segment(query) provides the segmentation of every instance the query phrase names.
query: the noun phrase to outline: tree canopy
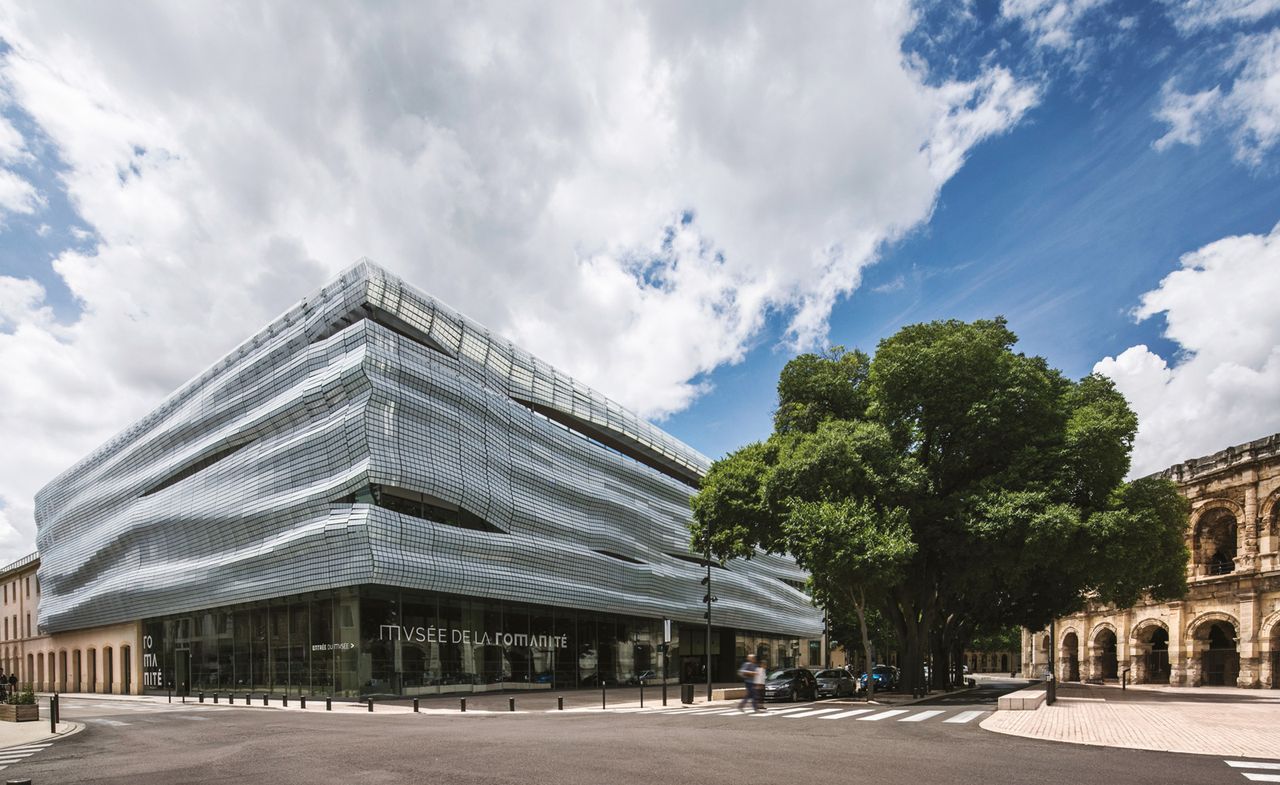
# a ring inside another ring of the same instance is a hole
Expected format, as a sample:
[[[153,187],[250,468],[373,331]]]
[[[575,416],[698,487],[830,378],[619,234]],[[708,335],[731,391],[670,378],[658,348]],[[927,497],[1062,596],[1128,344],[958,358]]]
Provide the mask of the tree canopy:
[[[946,321],[908,326],[880,343],[873,357],[840,349],[794,357],[780,374],[774,433],[765,441],[748,445],[714,463],[693,503],[692,539],[721,558],[750,557],[758,549],[791,555],[810,573],[814,597],[835,616],[855,615],[864,623],[869,608],[891,622],[909,665],[903,679],[913,687],[925,654],[955,652],[976,634],[1022,625],[1034,628],[1080,608],[1086,600],[1128,605],[1144,594],[1163,600],[1185,593],[1185,503],[1170,481],[1147,478],[1124,483],[1138,420],[1110,380],[1096,374],[1072,382],[1042,359],[1014,352],[1016,337],[1000,318],[973,322]]]

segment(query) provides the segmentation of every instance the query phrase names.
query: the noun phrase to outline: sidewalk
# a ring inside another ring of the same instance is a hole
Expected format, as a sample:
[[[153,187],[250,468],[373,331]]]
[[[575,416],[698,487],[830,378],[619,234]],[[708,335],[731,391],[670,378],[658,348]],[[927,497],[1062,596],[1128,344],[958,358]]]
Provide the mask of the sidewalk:
[[[1152,685],[1132,686],[1125,690],[1109,685],[1059,684],[1057,704],[1032,711],[998,711],[981,723],[981,727],[990,731],[1029,738],[1100,746],[1238,757],[1280,758],[1280,691],[1227,688],[1176,688]]]
[[[83,729],[83,724],[63,721],[58,724],[58,730],[56,734],[51,732],[49,720],[43,706],[41,720],[25,722],[0,722],[0,750],[12,747],[38,743],[62,738]]]

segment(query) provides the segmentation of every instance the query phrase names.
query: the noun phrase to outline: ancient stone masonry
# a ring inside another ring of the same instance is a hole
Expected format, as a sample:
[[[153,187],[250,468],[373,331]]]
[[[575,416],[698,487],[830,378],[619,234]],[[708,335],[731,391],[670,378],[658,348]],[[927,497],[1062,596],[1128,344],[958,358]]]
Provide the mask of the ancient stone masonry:
[[[1162,603],[1146,601],[1132,608],[1088,607],[1084,612],[1056,621],[1057,642],[1051,648],[1048,631],[1023,631],[1023,673],[1031,678],[1043,675],[1052,654],[1058,680],[1106,681],[1126,676],[1134,683],[1166,683],[1176,686],[1231,685],[1280,689],[1280,433],[1170,467],[1159,475],[1174,481],[1191,504],[1186,536],[1191,558],[1188,568],[1189,593],[1182,601]]]

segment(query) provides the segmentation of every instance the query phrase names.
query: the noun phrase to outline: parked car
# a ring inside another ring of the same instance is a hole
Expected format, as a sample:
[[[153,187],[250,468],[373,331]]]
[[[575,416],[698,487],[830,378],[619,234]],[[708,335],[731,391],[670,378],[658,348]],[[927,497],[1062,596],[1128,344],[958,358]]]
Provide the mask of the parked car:
[[[652,670],[645,670],[636,674],[627,680],[627,685],[637,686],[646,683],[658,681],[660,677]]]
[[[899,682],[899,673],[897,667],[886,665],[877,665],[872,668],[872,676],[876,691],[891,691],[897,689]],[[864,671],[859,677],[859,688],[863,690],[867,689],[867,675]]]
[[[789,668],[772,671],[766,675],[763,698],[767,700],[816,700],[818,689],[817,681],[811,671],[803,668]]]
[[[840,697],[853,696],[856,691],[853,679],[847,671],[840,669],[825,669],[813,673],[817,684],[817,693],[819,697]]]

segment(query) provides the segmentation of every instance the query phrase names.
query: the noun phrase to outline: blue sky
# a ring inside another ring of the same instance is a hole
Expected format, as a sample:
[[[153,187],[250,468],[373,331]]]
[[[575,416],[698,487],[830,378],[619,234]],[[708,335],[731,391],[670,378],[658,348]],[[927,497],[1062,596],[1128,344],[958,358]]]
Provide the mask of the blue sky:
[[[1177,146],[1158,152],[1153,145],[1168,128],[1156,118],[1166,80],[1196,68],[1243,33],[1274,28],[1274,18],[1182,39],[1161,7],[1148,3],[1114,4],[1110,13],[1133,13],[1138,26],[1113,49],[1099,48],[1079,71],[1053,60],[1042,66],[1044,96],[1016,128],[973,149],[964,168],[944,186],[931,220],[884,250],[881,259],[866,271],[863,285],[833,309],[829,343],[873,351],[877,342],[907,324],[938,319],[1008,318],[1023,352],[1040,355],[1074,378],[1091,373],[1097,361],[1139,343],[1173,361],[1180,347],[1163,337],[1164,319],[1158,316],[1138,322],[1132,314],[1141,296],[1177,267],[1177,258],[1221,237],[1250,233],[1267,234],[1280,219],[1280,171],[1272,159],[1255,166],[1236,161],[1225,131],[1214,132],[1199,147]],[[664,423],[673,432],[714,458],[742,445],[744,433],[757,440],[769,434],[778,371],[795,352],[783,344],[781,322],[775,318],[742,364],[718,369],[708,377],[716,389]],[[974,9],[983,29],[971,45],[980,50],[1003,49],[1008,60],[1035,60],[1027,34],[999,22],[995,3],[982,3]],[[1078,33],[1106,35],[1112,19],[1096,19]],[[1223,303],[1223,318],[1231,318],[1231,303]]]
[[[717,457],[769,432],[777,372],[795,352],[836,344],[865,349],[913,321],[1006,316],[1027,351],[1077,377],[1097,370],[1113,377],[1141,417],[1133,470],[1143,473],[1280,430],[1280,164],[1280,0],[1010,0],[974,2],[458,5],[392,1],[321,8],[305,3],[64,4],[55,0],[0,9],[0,368],[0,455],[0,561],[31,549],[36,490],[338,271],[365,256]]]

